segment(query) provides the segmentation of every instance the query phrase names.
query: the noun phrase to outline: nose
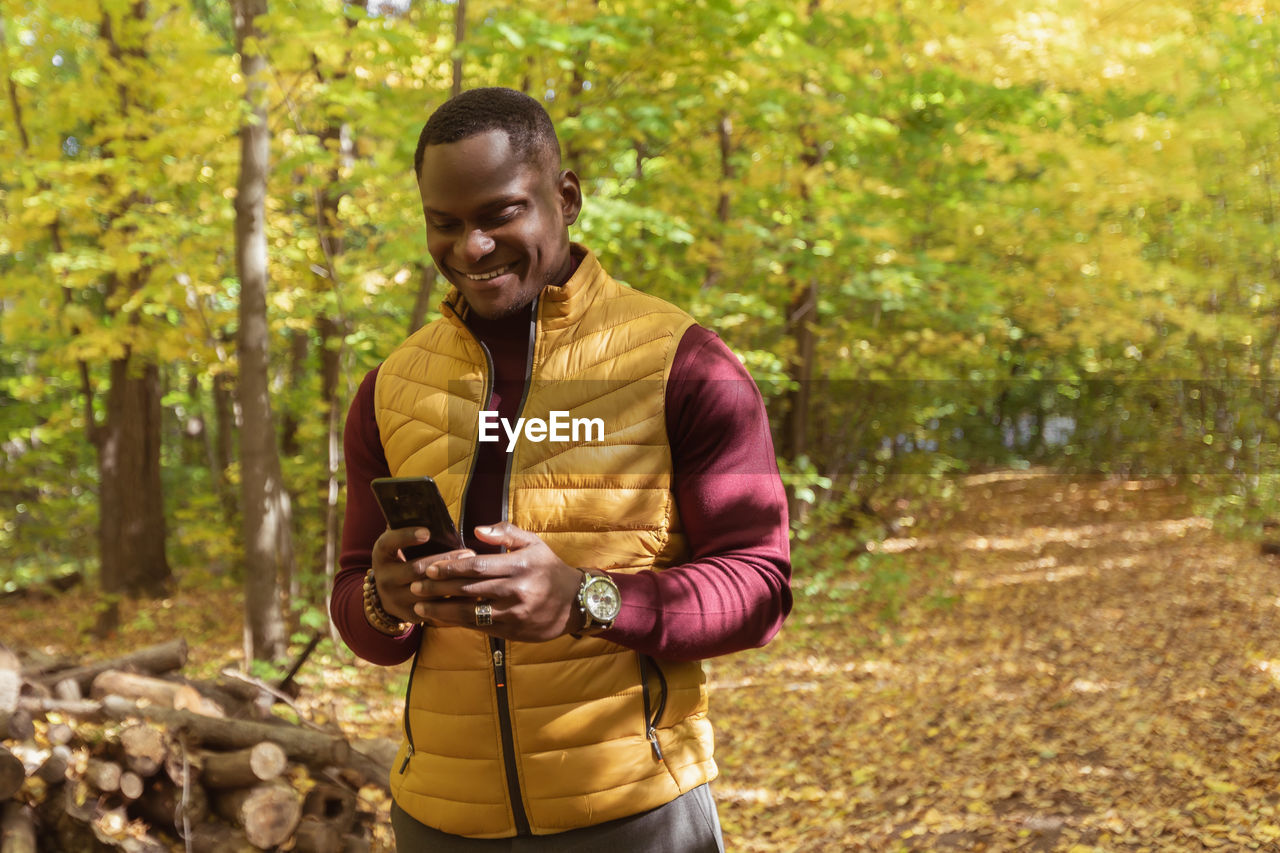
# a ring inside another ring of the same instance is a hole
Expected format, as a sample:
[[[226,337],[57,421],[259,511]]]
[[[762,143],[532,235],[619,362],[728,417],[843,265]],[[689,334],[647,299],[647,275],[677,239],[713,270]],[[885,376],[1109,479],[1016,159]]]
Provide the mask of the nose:
[[[473,229],[466,232],[463,237],[460,249],[462,256],[469,262],[474,263],[493,251],[495,245],[493,240],[487,233],[480,229]]]

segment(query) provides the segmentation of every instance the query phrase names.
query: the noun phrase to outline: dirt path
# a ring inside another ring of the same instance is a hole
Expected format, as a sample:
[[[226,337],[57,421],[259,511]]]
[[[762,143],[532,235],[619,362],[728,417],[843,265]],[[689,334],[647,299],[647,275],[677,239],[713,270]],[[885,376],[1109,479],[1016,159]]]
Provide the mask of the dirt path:
[[[1280,564],[1258,556],[1255,545],[1228,540],[1166,484],[1155,482],[1072,482],[1035,473],[967,481],[967,509],[934,536],[884,542],[881,550],[914,575],[950,576],[956,601],[947,607],[908,603],[895,630],[885,633],[818,596],[803,597],[783,637],[765,650],[713,662],[713,706],[723,778],[715,785],[731,850],[1123,850],[1280,849]]]

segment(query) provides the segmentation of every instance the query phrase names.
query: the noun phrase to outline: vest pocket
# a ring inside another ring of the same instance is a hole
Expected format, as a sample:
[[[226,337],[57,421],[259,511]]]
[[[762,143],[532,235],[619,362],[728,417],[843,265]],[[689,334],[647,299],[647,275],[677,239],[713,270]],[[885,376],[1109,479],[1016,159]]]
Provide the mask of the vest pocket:
[[[658,723],[665,709],[667,697],[667,682],[665,676],[656,660],[646,655],[638,654],[644,718],[645,735],[658,762],[665,762],[657,734]],[[656,704],[652,699],[649,683],[649,673],[651,669],[656,675],[658,684]]]
[[[407,747],[405,757],[398,770],[399,774],[403,776],[407,769],[410,761],[414,757],[415,749],[410,722],[411,699],[413,687],[413,679],[416,672],[423,644],[420,643],[414,655],[410,669],[406,687],[403,715],[403,724],[405,739]]]

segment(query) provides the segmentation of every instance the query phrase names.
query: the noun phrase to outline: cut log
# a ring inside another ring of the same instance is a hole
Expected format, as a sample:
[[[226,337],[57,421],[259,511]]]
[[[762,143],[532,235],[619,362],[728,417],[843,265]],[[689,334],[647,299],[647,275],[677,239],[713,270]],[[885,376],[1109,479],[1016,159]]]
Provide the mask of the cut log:
[[[324,782],[318,782],[306,796],[303,806],[303,816],[319,818],[337,835],[348,832],[354,825],[357,812],[357,798],[355,792],[343,787]]]
[[[210,822],[192,828],[191,833],[187,836],[188,848],[192,853],[243,853],[243,851],[253,849],[243,831],[219,822]]]
[[[112,761],[90,758],[87,764],[83,778],[100,793],[114,793],[119,791],[121,778],[123,771],[119,764]]]
[[[201,782],[208,787],[218,789],[249,787],[274,780],[282,774],[287,767],[288,759],[283,748],[271,741],[265,741],[248,748],[222,753],[207,753],[202,758]]]
[[[86,692],[96,676],[108,670],[134,670],[148,674],[155,675],[181,669],[187,660],[187,645],[184,638],[142,649],[121,657],[60,671],[42,674],[33,679],[41,683],[54,684],[65,679],[72,679]]]
[[[151,724],[139,723],[127,727],[121,731],[119,738],[125,765],[140,776],[145,778],[155,775],[164,765],[170,751],[168,739],[163,730]]]
[[[157,776],[146,783],[142,796],[130,804],[130,812],[155,827],[174,830],[180,836],[191,829],[200,826],[208,820],[210,807],[206,791],[201,785],[191,784],[184,789],[165,778]]]
[[[344,853],[371,853],[372,849],[371,842],[365,837],[353,835],[349,835],[344,838]]]
[[[64,657],[52,655],[39,650],[27,649],[9,650],[16,653],[21,662],[21,669],[24,675],[28,679],[60,669],[65,669],[75,664]]]
[[[0,738],[11,737],[16,740],[25,740],[26,737],[14,732],[15,728],[22,730],[25,724],[30,724],[30,713],[24,717],[20,716],[19,701],[23,681],[20,662],[17,656],[5,648],[0,648]]]
[[[339,832],[320,818],[313,816],[306,816],[301,820],[294,836],[295,850],[299,853],[344,853],[345,844]]]
[[[24,708],[18,708],[7,713],[0,712],[0,738],[6,738],[16,741],[27,741],[33,739],[35,732],[35,727],[32,713]]]
[[[67,770],[73,759],[73,754],[70,748],[63,744],[55,744],[51,750],[50,754],[33,774],[50,786],[60,784],[66,780]]]
[[[215,679],[182,679],[184,683],[193,687],[206,699],[222,710],[221,716],[244,719],[262,719],[269,711],[269,707],[258,701],[261,693],[250,685],[219,676]]]
[[[21,788],[26,778],[25,768],[21,760],[4,747],[0,745],[0,803],[14,796]]]
[[[390,767],[379,762],[379,760],[353,748],[350,752],[350,758],[343,766],[354,774],[359,779],[351,781],[357,788],[367,784],[373,784],[389,791],[390,783]]]
[[[198,754],[181,743],[175,743],[168,753],[163,764],[164,774],[167,778],[180,787],[184,787],[193,784],[199,775],[200,769]]]
[[[165,725],[172,736],[186,735],[191,741],[213,749],[224,750],[248,748],[264,741],[273,741],[283,748],[290,759],[313,766],[348,766],[354,752],[343,738],[300,728],[286,723],[274,724],[251,721],[212,718],[186,711],[168,709],[155,706],[142,707],[118,697],[109,696],[102,701],[101,708],[108,717],[123,721],[136,717]]]
[[[175,696],[173,707],[178,710],[184,710],[205,716],[220,718],[226,718],[227,714],[222,705],[216,701],[200,693],[196,688],[189,685],[184,685],[184,689]]]
[[[120,776],[118,789],[121,796],[126,802],[131,802],[138,799],[144,791],[144,781],[139,775],[132,771],[124,771]]]
[[[92,698],[100,699],[108,695],[120,696],[128,699],[143,700],[166,707],[190,711],[208,716],[225,717],[225,713],[217,703],[201,695],[199,691],[190,685],[149,676],[116,670],[107,670],[94,677],[90,692]]]
[[[214,797],[215,811],[244,830],[246,836],[251,843],[261,848],[270,848],[283,843],[292,836],[301,819],[301,808],[300,799],[296,791],[286,785],[269,783],[251,788],[222,793]]]
[[[0,817],[0,853],[37,853],[34,817],[31,808],[19,802],[11,801],[4,805],[2,817]]]
[[[120,850],[126,853],[168,853],[168,848],[147,834],[139,834],[135,828],[130,828],[127,815],[123,807],[107,809],[102,806],[103,798],[96,797],[73,783],[63,786],[61,795],[48,797],[40,806],[41,822],[51,835],[49,849],[63,851],[102,851]]]
[[[64,678],[54,683],[52,690],[53,696],[58,699],[69,701],[74,701],[83,699],[83,692],[78,682],[73,678]]]
[[[277,702],[282,703],[297,713],[302,724],[321,731],[321,727],[306,719],[294,702],[296,698],[263,681],[233,669],[223,669],[218,684],[238,696],[245,696],[246,706],[254,708],[259,717],[269,715],[271,706]]]
[[[30,711],[39,718],[43,718],[52,713],[75,717],[82,720],[93,722],[100,722],[106,719],[106,714],[100,702],[82,699],[67,699],[23,697],[19,701],[21,707]]]
[[[49,725],[46,732],[46,738],[50,744],[56,746],[69,744],[75,738],[75,732],[72,727],[64,723],[54,723]]]
[[[5,645],[0,643],[0,674],[7,672],[13,676],[9,679],[0,678],[0,711],[12,711],[18,707],[18,690],[22,684],[22,661]]]
[[[127,853],[169,853],[169,848],[147,834],[137,835],[130,829],[128,816],[125,808],[121,806],[116,808],[96,813],[91,822],[91,829],[98,843],[108,849],[118,849]]]

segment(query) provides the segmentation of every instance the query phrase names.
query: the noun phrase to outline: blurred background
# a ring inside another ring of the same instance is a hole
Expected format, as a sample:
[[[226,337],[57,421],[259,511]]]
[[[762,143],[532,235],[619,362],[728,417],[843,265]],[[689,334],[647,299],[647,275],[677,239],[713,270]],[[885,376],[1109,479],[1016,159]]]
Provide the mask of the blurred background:
[[[411,159],[421,123],[452,91],[489,84],[520,88],[545,103],[587,197],[575,237],[595,250],[615,277],[684,306],[738,351],[764,392],[791,501],[798,572],[860,560],[867,541],[916,525],[919,506],[946,505],[958,475],[1039,466],[1081,474],[1163,479],[1187,487],[1220,528],[1252,532],[1277,513],[1280,339],[1280,18],[1273,2],[810,0],[333,3],[320,0],[0,1],[6,91],[0,148],[0,595],[82,581],[93,594],[101,634],[118,627],[120,597],[245,583],[250,657],[281,661],[288,643],[324,629],[342,509],[341,426],[356,384],[398,341],[434,315],[444,291],[427,255]]]

